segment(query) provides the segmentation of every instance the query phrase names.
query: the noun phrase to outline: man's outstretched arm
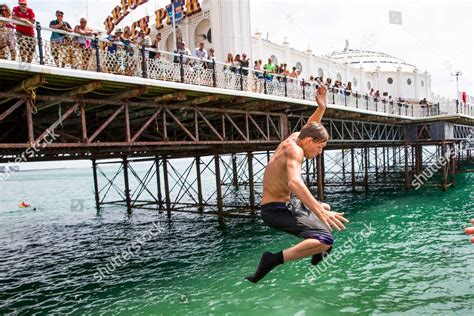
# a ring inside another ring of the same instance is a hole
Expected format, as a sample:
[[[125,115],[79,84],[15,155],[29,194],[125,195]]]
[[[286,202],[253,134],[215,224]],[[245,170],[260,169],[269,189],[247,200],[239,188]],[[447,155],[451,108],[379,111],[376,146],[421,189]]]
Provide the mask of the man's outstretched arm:
[[[317,90],[316,101],[318,105],[317,109],[315,111],[308,120],[307,124],[309,124],[313,122],[316,122],[321,123],[322,118],[326,109],[327,103],[327,89],[324,85],[320,85]]]

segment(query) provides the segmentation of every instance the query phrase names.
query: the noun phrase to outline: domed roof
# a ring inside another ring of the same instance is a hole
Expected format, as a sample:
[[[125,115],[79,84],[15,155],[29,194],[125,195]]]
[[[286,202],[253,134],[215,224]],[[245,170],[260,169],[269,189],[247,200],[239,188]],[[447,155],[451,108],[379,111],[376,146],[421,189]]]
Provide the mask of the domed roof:
[[[377,67],[380,67],[380,71],[396,71],[399,66],[403,72],[413,72],[417,67],[411,64],[406,63],[405,61],[399,58],[380,52],[369,51],[365,50],[345,49],[344,51],[334,52],[327,57],[333,61],[338,63],[350,65],[357,68],[362,67],[368,71],[376,71]]]

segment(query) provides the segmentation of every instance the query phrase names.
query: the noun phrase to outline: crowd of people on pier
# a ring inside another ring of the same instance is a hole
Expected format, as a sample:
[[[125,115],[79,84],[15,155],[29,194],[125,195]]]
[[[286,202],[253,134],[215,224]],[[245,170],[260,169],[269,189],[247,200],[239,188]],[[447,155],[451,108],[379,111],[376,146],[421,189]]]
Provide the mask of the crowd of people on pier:
[[[171,68],[173,63],[180,63],[191,69],[211,70],[217,67],[226,74],[226,82],[232,86],[237,86],[238,76],[249,78],[246,89],[256,92],[263,92],[263,82],[269,87],[267,92],[272,95],[273,87],[284,83],[290,90],[303,89],[307,87],[317,88],[321,84],[325,84],[334,95],[345,98],[364,98],[373,102],[392,104],[392,113],[398,113],[397,108],[407,107],[407,101],[400,98],[396,100],[385,94],[381,95],[380,91],[372,88],[366,96],[353,91],[351,82],[344,83],[340,81],[311,75],[307,78],[301,78],[301,71],[296,65],[292,66],[285,63],[276,64],[270,57],[265,64],[261,59],[255,60],[252,65],[246,53],[228,54],[224,64],[216,62],[214,48],[207,50],[204,42],[199,42],[198,47],[191,50],[184,41],[178,41],[174,56],[165,57],[159,52],[161,33],[158,32],[152,37],[143,31],[133,31],[130,27],[118,28],[112,33],[104,37],[101,33],[89,27],[87,18],[81,18],[76,25],[68,23],[62,10],[56,10],[55,19],[48,24],[51,30],[49,54],[50,62],[59,67],[69,66],[74,69],[90,70],[94,53],[94,39],[101,37],[101,40],[95,43],[100,50],[102,57],[100,68],[104,72],[132,76],[140,75],[140,49],[146,49],[146,57],[151,72],[159,73],[160,68]],[[31,63],[38,43],[35,34],[35,14],[33,9],[29,7],[27,0],[18,0],[18,5],[12,9],[6,4],[1,5],[2,17],[19,21],[18,25],[9,21],[0,21],[0,58],[16,60],[19,52],[19,60]],[[419,103],[423,116],[434,114],[428,101],[424,99]],[[169,80],[169,74],[162,71],[163,75],[149,75],[153,78]]]

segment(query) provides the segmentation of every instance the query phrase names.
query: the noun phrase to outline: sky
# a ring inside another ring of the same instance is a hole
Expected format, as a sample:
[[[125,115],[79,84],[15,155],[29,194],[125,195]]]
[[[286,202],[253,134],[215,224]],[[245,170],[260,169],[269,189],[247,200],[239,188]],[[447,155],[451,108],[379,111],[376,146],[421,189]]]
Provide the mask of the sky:
[[[319,0],[315,1],[291,0],[250,0],[252,33],[259,31],[272,42],[281,43],[287,38],[291,47],[301,50],[311,49],[315,55],[324,55],[344,49],[345,40],[349,40],[349,47],[355,49],[363,49],[383,52],[405,60],[408,64],[413,64],[423,71],[427,70],[432,76],[432,92],[455,99],[456,91],[456,80],[451,74],[461,70],[462,74],[459,78],[459,90],[474,96],[473,71],[473,23],[474,7],[471,0],[419,0],[415,1],[401,0]],[[88,17],[90,27],[104,30],[103,22],[112,9],[119,4],[120,0],[71,0],[65,1],[47,0],[29,0],[29,6],[35,10],[38,21],[47,26],[58,8],[65,12],[65,19],[74,27],[81,17]],[[164,0],[150,0],[148,3],[138,8],[122,22],[126,25],[146,15],[153,15],[154,11],[170,2]],[[402,25],[389,24],[389,11],[400,11],[402,15]],[[13,6],[16,2],[6,0],[7,5]],[[42,165],[49,167],[47,163]]]
[[[456,98],[456,81],[450,74],[460,70],[463,74],[459,77],[459,89],[473,95],[473,5],[471,0],[429,1],[383,0],[371,1],[337,0],[309,1],[291,0],[251,0],[251,29],[260,31],[264,39],[268,35],[268,40],[281,44],[286,36],[291,46],[304,51],[310,46],[316,56],[342,50],[347,39],[350,48],[378,51],[390,54],[431,73],[432,77],[432,91],[447,97]],[[389,24],[389,11],[400,11],[402,15],[402,25]]]

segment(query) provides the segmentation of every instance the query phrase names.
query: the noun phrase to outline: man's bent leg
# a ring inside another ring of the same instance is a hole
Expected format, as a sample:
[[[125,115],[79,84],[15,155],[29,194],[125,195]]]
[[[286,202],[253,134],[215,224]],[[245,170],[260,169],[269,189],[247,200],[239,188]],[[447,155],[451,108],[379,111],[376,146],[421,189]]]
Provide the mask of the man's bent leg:
[[[262,206],[262,218],[267,226],[280,230],[305,239],[305,240],[292,247],[276,253],[265,252],[261,258],[259,264],[255,273],[246,277],[247,280],[256,283],[277,266],[285,262],[311,256],[321,255],[331,248],[334,241],[331,233],[325,230],[324,224],[309,211],[296,208],[290,211],[285,203],[269,203]]]
[[[287,261],[295,260],[311,256],[327,251],[331,246],[324,243],[316,239],[310,239],[305,240],[290,248],[284,250],[283,253],[284,262],[289,262]]]
[[[321,242],[321,241],[314,239],[307,239],[292,247],[276,253],[265,252],[261,258],[259,264],[255,273],[246,277],[246,279],[254,283],[256,283],[268,274],[272,270],[279,265],[292,260],[295,260],[311,256],[315,256],[328,250],[331,246]]]

